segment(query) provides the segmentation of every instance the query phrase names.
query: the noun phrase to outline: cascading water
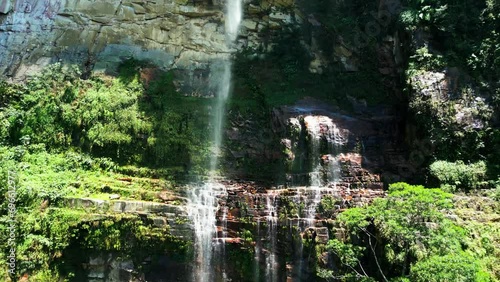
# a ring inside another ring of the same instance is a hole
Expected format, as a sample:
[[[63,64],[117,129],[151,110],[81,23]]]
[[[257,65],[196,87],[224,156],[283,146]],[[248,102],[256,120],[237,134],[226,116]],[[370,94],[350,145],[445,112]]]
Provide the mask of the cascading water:
[[[227,59],[222,62],[222,67],[219,73],[216,102],[214,108],[212,127],[213,154],[211,155],[209,171],[209,180],[205,183],[192,188],[189,197],[190,201],[189,210],[189,214],[193,222],[195,237],[196,268],[193,274],[193,281],[201,282],[216,280],[213,262],[213,258],[214,248],[220,251],[216,244],[224,244],[214,239],[217,235],[217,222],[216,217],[218,209],[218,199],[226,195],[226,191],[225,186],[216,181],[216,175],[222,139],[225,115],[225,106],[231,90],[231,61]],[[237,37],[240,23],[242,19],[242,0],[227,0],[226,5],[225,26],[227,40],[225,49],[230,50]]]
[[[306,217],[308,226],[312,225],[316,212],[316,208],[319,203],[321,199],[322,173],[323,168],[321,162],[320,148],[322,135],[322,131],[321,124],[317,118],[313,116],[307,116],[304,120],[307,129],[309,134],[311,146],[312,164],[313,171],[310,174],[310,189],[313,196],[312,202],[307,205],[307,212]]]
[[[214,278],[212,263],[213,243],[213,239],[217,232],[216,227],[216,215],[218,207],[218,197],[225,193],[225,187],[213,181],[210,181],[206,183],[192,188],[189,197],[190,201],[189,208],[189,214],[193,222],[194,232],[195,236],[196,268],[193,274],[193,281],[212,281]]]
[[[277,233],[278,215],[278,211],[276,201],[276,194],[272,193],[266,196],[266,210],[268,211],[268,215],[266,216],[267,228],[267,235],[269,239],[269,245],[267,249],[266,258],[266,269],[265,273],[266,277],[266,281],[273,282],[278,281],[278,264],[276,251],[277,247]]]
[[[330,118],[323,116],[305,116],[304,121],[310,140],[311,165],[312,169],[310,173],[310,184],[308,188],[308,192],[312,193],[312,201],[306,203],[306,214],[308,227],[313,223],[315,216],[317,207],[321,200],[321,191],[327,189],[332,184],[335,188],[335,184],[339,179],[339,166],[334,156],[338,151],[339,147],[344,141],[340,134],[339,130]],[[323,146],[327,153],[322,155],[322,142],[326,142],[326,146]]]
[[[227,8],[226,19],[225,23],[226,33],[228,37],[231,44],[236,40],[238,33],[243,14],[242,11],[242,0],[227,0],[226,6]]]
[[[213,114],[213,126],[212,137],[213,143],[212,148],[213,152],[210,159],[210,166],[209,171],[212,175],[212,179],[217,170],[222,140],[222,131],[224,126],[225,110],[225,106],[230,93],[231,87],[231,62],[228,60],[224,60],[222,63],[222,70],[217,70],[223,74],[218,78],[218,85],[216,101]]]
[[[254,282],[259,282],[260,280],[260,258],[262,250],[262,240],[259,238],[256,243],[254,250],[255,251],[254,260],[253,273],[254,271]],[[260,228],[261,223],[260,221],[260,217],[257,218],[256,232],[257,236],[261,237]]]
[[[299,205],[303,205],[305,209],[305,222],[301,229],[303,232],[310,228],[314,227],[317,206],[321,203],[322,193],[334,193],[336,184],[339,180],[339,167],[338,163],[335,159],[334,155],[338,153],[340,147],[344,142],[339,130],[329,117],[308,115],[304,117],[304,122],[309,140],[309,157],[311,164],[311,170],[309,173],[309,186],[304,189],[298,188],[296,198]],[[302,278],[303,266],[304,262],[303,255],[303,245],[300,241],[297,256],[296,272],[299,282]]]

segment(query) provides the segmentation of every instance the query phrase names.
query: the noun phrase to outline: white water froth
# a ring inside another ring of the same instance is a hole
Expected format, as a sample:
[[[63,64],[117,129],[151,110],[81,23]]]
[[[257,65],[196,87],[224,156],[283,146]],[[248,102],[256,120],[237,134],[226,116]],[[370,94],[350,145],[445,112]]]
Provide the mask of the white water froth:
[[[296,226],[301,227],[302,232],[313,227],[315,220],[317,208],[321,201],[322,193],[333,193],[340,176],[340,168],[338,162],[334,156],[338,153],[340,146],[346,142],[340,132],[336,125],[331,118],[324,116],[319,116],[309,115],[304,117],[304,122],[310,145],[309,150],[312,170],[309,173],[309,186],[306,188],[298,188],[295,198],[297,203],[304,206],[305,210],[305,223],[302,227],[298,221]],[[295,273],[297,281],[302,281],[302,277],[304,264],[303,251],[304,245],[300,241],[296,259],[296,269]],[[301,127],[300,123],[297,124]],[[329,188],[333,186],[333,189]]]
[[[194,234],[195,234],[196,266],[194,273],[193,281],[210,281],[214,280],[213,273],[212,259],[213,239],[217,234],[216,219],[216,215],[218,208],[218,197],[222,196],[226,194],[226,190],[224,185],[213,182],[208,182],[192,188],[189,197],[190,201],[188,207],[189,215],[193,222]]]

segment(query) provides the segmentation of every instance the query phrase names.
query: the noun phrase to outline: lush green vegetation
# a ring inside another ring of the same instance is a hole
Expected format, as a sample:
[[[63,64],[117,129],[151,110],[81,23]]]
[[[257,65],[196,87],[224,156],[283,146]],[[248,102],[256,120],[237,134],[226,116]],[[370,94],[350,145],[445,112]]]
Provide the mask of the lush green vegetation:
[[[190,256],[191,249],[188,243],[171,235],[168,226],[162,227],[156,226],[151,218],[132,214],[124,215],[110,212],[108,204],[98,207],[73,206],[71,198],[89,198],[95,201],[109,201],[111,197],[140,201],[160,201],[159,193],[174,189],[179,176],[192,171],[202,174],[208,143],[203,133],[206,124],[204,108],[208,101],[185,98],[176,92],[172,82],[172,74],[162,72],[140,62],[128,61],[121,66],[118,78],[95,75],[86,80],[80,78],[78,69],[56,65],[49,67],[43,74],[28,81],[25,85],[0,83],[2,126],[0,132],[0,218],[2,224],[0,230],[0,257],[6,261],[10,248],[8,244],[8,174],[16,172],[16,256],[17,260],[15,278],[27,274],[32,281],[72,281],[86,276],[83,266],[89,258],[111,253],[122,259],[132,259],[139,272],[144,271],[142,262],[147,258],[164,254],[183,260]],[[0,272],[2,279],[7,279],[7,266],[3,264]],[[152,78],[145,77],[143,70],[148,69]],[[172,204],[180,204],[173,199]]]
[[[329,241],[326,247],[335,260],[336,270],[324,270],[320,272],[325,278],[342,277],[342,281],[350,279],[372,281],[493,281],[499,279],[498,258],[492,248],[497,248],[500,241],[498,235],[493,235],[498,229],[498,224],[483,225],[484,235],[478,236],[478,226],[471,226],[469,221],[452,221],[447,214],[461,211],[453,207],[452,195],[437,189],[429,189],[422,186],[413,186],[402,182],[390,185],[388,197],[384,199],[377,199],[369,206],[349,209],[339,215],[336,221],[337,233],[343,235]],[[498,213],[498,201],[495,208]]]
[[[82,266],[89,257],[98,256],[103,252],[114,253],[124,259],[132,259],[138,267],[146,257],[168,253],[181,259],[187,258],[190,251],[188,243],[170,235],[168,227],[156,227],[150,219],[131,214],[127,215],[108,213],[109,207],[83,207],[68,206],[68,199],[77,198],[90,198],[96,200],[109,200],[112,194],[117,194],[123,199],[145,200],[156,201],[158,192],[172,187],[171,182],[166,180],[136,177],[121,173],[118,165],[106,158],[93,158],[89,155],[68,151],[57,153],[48,153],[43,144],[26,144],[12,147],[0,147],[0,234],[0,257],[5,260],[10,248],[7,239],[10,233],[8,227],[8,172],[16,173],[15,189],[17,194],[15,203],[17,212],[16,235],[17,254],[16,276],[27,274],[35,281],[56,281],[60,278],[72,281],[72,277],[82,277]],[[2,279],[6,279],[6,265],[2,265]]]
[[[414,117],[413,123],[418,126],[418,132],[426,132],[427,136],[434,146],[433,156],[438,160],[471,162],[486,161],[489,179],[496,180],[500,171],[497,150],[491,150],[498,146],[498,122],[500,85],[498,80],[500,65],[500,36],[498,35],[500,6],[496,0],[468,1],[453,1],[449,0],[431,1],[409,1],[403,1],[403,9],[398,22],[399,29],[414,43],[407,46],[407,57],[406,76],[410,83],[410,88],[417,88],[425,79],[422,74],[431,71],[444,73],[447,89],[442,95],[424,95],[420,93],[410,94],[410,110]]]
[[[163,179],[155,179],[138,177],[129,175],[127,169],[120,167],[108,158],[93,158],[87,155],[69,151],[61,153],[48,153],[43,145],[22,145],[14,147],[0,147],[0,154],[2,179],[2,192],[6,192],[7,186],[7,171],[17,171],[19,183],[17,189],[18,203],[24,206],[29,206],[41,200],[47,200],[54,204],[67,197],[88,197],[98,199],[109,199],[110,194],[118,194],[125,198],[141,200],[157,200],[155,193],[167,189],[173,189],[173,182]]]
[[[453,192],[459,189],[463,190],[484,188],[488,186],[485,180],[487,172],[485,162],[481,161],[471,164],[466,165],[461,161],[454,162],[436,161],[430,165],[430,173],[440,181],[442,190]]]
[[[6,97],[0,110],[0,115],[4,124],[0,133],[0,141],[5,144],[18,145],[22,143],[43,144],[50,150],[64,150],[72,147],[99,157],[107,157],[122,165],[128,164],[146,166],[155,168],[178,167],[185,173],[192,171],[201,174],[207,157],[207,138],[204,133],[208,125],[206,108],[209,104],[208,99],[196,99],[182,96],[174,89],[172,73],[166,73],[148,66],[147,64],[130,60],[120,66],[118,79],[97,74],[84,81],[81,77],[78,69],[54,65],[45,70],[43,74],[28,81],[25,86],[1,84],[2,98]]]

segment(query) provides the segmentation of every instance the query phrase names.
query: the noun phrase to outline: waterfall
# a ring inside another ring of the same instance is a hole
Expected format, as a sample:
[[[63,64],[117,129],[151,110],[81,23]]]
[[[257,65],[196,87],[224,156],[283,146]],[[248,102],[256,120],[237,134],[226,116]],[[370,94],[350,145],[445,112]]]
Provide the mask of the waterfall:
[[[231,87],[231,62],[228,60],[224,60],[222,63],[222,75],[218,79],[218,85],[216,101],[214,109],[212,139],[213,143],[212,148],[213,152],[210,158],[210,172],[213,177],[217,170],[222,140],[223,131],[225,115],[225,109],[226,103],[230,93]]]
[[[216,227],[216,215],[218,208],[218,197],[225,194],[225,186],[212,181],[207,182],[207,183],[193,187],[189,196],[190,201],[189,206],[189,215],[193,222],[195,240],[196,264],[196,268],[193,274],[193,281],[212,281],[214,277],[212,262],[213,244],[213,239],[217,232]]]
[[[209,172],[209,179],[206,183],[192,187],[189,197],[190,201],[189,208],[189,214],[193,222],[195,237],[194,247],[196,256],[195,267],[193,274],[193,281],[199,282],[212,281],[216,280],[216,273],[213,256],[214,256],[214,251],[223,256],[224,249],[223,242],[215,239],[217,235],[217,223],[218,199],[226,195],[226,189],[224,185],[217,182],[216,177],[221,148],[225,115],[225,108],[231,89],[231,63],[230,59],[222,60],[222,69],[218,71],[217,84],[217,92],[212,123],[212,148],[213,152],[210,159]],[[232,45],[237,38],[239,27],[242,17],[242,0],[227,0],[225,17],[226,49],[230,50]],[[224,215],[221,221],[225,221]],[[222,230],[222,235],[224,236],[224,230]],[[226,273],[222,273],[223,278]]]
[[[260,280],[260,258],[262,250],[262,241],[260,237],[261,236],[260,227],[261,222],[260,221],[260,217],[257,218],[256,232],[258,239],[255,246],[254,251],[255,252],[254,259],[253,271],[254,273],[254,282],[259,282]]]
[[[310,139],[311,148],[310,152],[312,157],[312,172],[310,172],[310,190],[312,190],[313,196],[312,202],[307,205],[307,213],[306,215],[307,223],[309,226],[313,223],[316,212],[316,208],[319,203],[321,199],[321,191],[320,191],[322,184],[322,170],[323,168],[321,162],[320,148],[322,135],[322,131],[321,124],[317,118],[313,116],[308,116],[304,119],[306,127],[308,131]]]

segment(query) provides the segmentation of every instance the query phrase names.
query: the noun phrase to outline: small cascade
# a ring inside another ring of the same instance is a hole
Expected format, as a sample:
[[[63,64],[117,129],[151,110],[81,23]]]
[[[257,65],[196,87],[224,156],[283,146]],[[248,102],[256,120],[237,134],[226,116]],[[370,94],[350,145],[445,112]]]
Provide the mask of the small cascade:
[[[269,193],[266,197],[266,209],[268,213],[266,217],[267,227],[267,236],[269,239],[269,245],[267,246],[266,261],[266,269],[265,273],[266,277],[266,281],[274,282],[278,280],[278,273],[279,269],[276,251],[277,249],[277,236],[278,214],[278,208],[277,204],[276,199],[277,194],[270,191],[268,191]]]
[[[227,220],[228,210],[227,206],[222,206],[220,209],[220,223],[217,228],[218,230],[216,235],[217,237],[214,243],[215,254],[214,258],[216,259],[216,265],[219,270],[220,268],[220,274],[222,275],[223,281],[227,281],[226,264],[227,263],[225,254],[226,252],[226,248],[225,241],[228,237],[227,227]],[[220,195],[225,198],[227,195],[227,193]]]
[[[311,116],[307,116],[304,120],[307,130],[309,134],[311,151],[310,149],[312,166],[312,170],[309,175],[310,175],[310,186],[309,190],[312,190],[313,198],[310,203],[306,203],[307,205],[306,217],[308,226],[312,225],[315,217],[316,211],[317,206],[321,200],[321,192],[320,190],[323,183],[322,175],[323,165],[322,167],[320,150],[322,135],[322,127],[320,122],[317,117]]]
[[[338,182],[340,174],[340,169],[334,155],[339,153],[339,148],[344,142],[339,130],[330,118],[325,116],[305,116],[304,123],[308,134],[310,145],[310,158],[312,171],[309,174],[310,183],[308,189],[310,195],[310,200],[305,203],[306,207],[306,211],[307,227],[311,226],[314,221],[317,207],[321,201],[322,191],[329,187],[335,187],[336,182]]]
[[[297,203],[305,209],[299,216],[304,216],[304,220],[302,224],[298,223],[303,237],[305,233],[310,231],[311,228],[315,228],[316,212],[318,206],[324,194],[330,194],[335,192],[336,184],[340,178],[340,168],[335,156],[339,153],[341,145],[345,142],[339,130],[331,118],[324,116],[318,116],[308,115],[303,118],[303,122],[307,136],[305,137],[308,141],[308,158],[310,170],[308,174],[309,184],[306,188],[297,188],[297,192],[296,199]],[[298,247],[295,275],[298,281],[302,281],[304,268],[304,246],[301,240]]]
[[[259,238],[256,243],[254,250],[255,253],[254,258],[254,264],[253,268],[254,278],[254,282],[259,282],[260,280],[260,263],[261,259],[260,258],[262,251],[262,240],[260,239],[261,233],[260,226],[261,224],[260,217],[257,217],[256,228],[256,233]]]
[[[218,199],[223,198],[227,195],[225,186],[217,182],[216,177],[221,148],[225,115],[226,110],[225,107],[231,91],[231,69],[232,65],[230,59],[222,60],[222,68],[215,74],[218,78],[217,93],[213,116],[212,127],[212,131],[213,153],[211,157],[209,170],[210,178],[206,183],[192,187],[189,197],[190,202],[189,207],[189,214],[194,224],[196,265],[193,274],[193,281],[199,282],[216,281],[220,275],[225,281],[224,264],[224,259],[214,259],[214,254],[221,258],[225,257],[225,250],[223,240],[217,240],[217,212],[219,208]],[[233,44],[237,37],[239,28],[242,18],[242,0],[227,0],[225,17],[226,49],[231,50]],[[221,219],[222,223],[222,239],[225,235],[227,213],[223,211]]]

